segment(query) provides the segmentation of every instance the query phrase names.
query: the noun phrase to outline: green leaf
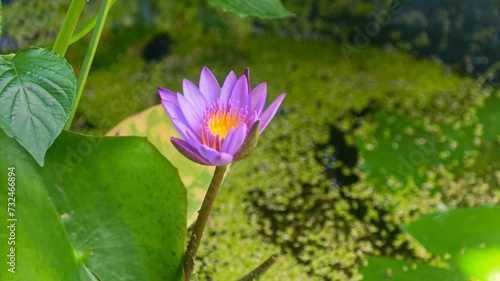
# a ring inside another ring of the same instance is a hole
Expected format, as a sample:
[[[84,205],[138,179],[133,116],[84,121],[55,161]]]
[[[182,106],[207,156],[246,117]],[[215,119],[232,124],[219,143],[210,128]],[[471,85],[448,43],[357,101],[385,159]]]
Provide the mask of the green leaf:
[[[491,223],[497,221],[500,216],[500,207],[486,206],[478,207],[437,211],[437,212],[423,217],[403,227],[405,231],[411,235],[429,250],[435,254],[453,259],[471,248],[500,247],[500,223]]]
[[[500,207],[486,206],[471,208],[439,211],[433,214],[425,216],[410,224],[403,228],[429,250],[466,272],[469,276],[474,277],[480,280],[488,280],[486,276],[500,272],[500,223],[495,223],[500,216]],[[472,260],[480,260],[480,263],[471,263]]]
[[[256,16],[262,18],[274,18],[285,17],[295,15],[288,10],[282,5],[280,0],[255,0],[251,1],[237,0],[208,0],[212,5],[217,6],[223,9],[223,10],[232,12],[237,14],[241,16]]]
[[[500,118],[498,118],[498,110],[500,107],[500,89],[497,89],[492,92],[490,96],[484,100],[484,105],[477,110],[477,114],[478,120],[483,132],[481,136],[483,140],[493,143],[497,140],[498,134],[498,128],[500,128]]]
[[[469,249],[462,254],[456,258],[455,262],[460,269],[474,280],[494,281],[500,279],[500,247],[492,248],[493,247],[489,247],[482,249]]]
[[[474,127],[461,128],[462,130],[453,129],[452,126],[443,126],[439,128],[449,137],[442,141],[437,134],[426,132],[425,125],[422,120],[415,120],[394,112],[382,112],[375,115],[377,127],[371,136],[366,140],[358,138],[357,142],[360,149],[360,156],[365,160],[359,165],[362,170],[369,172],[367,180],[377,189],[387,188],[387,178],[392,177],[404,182],[411,177],[417,185],[424,184],[428,171],[443,165],[450,167],[462,162],[466,152],[474,149]],[[449,152],[454,143],[459,143],[458,147]],[[384,161],[382,166],[379,159],[391,159],[391,161]]]
[[[455,271],[423,264],[419,264],[411,261],[402,261],[388,258],[378,257],[372,257],[368,259],[368,266],[362,269],[360,272],[363,276],[363,281],[377,281],[381,280],[402,281],[417,281],[428,280],[451,281],[465,281],[469,280],[459,272]]]
[[[16,181],[16,195],[16,273],[12,275],[4,265],[0,268],[1,280],[96,280],[92,272],[101,280],[182,280],[182,260],[186,231],[186,194],[175,168],[144,138],[131,137],[123,138],[91,137],[64,132],[58,137],[47,154],[45,166],[40,168],[21,146],[0,131],[0,173],[1,190],[0,197],[3,206],[7,206],[7,167],[15,167]],[[0,262],[6,266],[8,245],[0,243]],[[0,241],[7,241],[9,234],[3,230],[0,234]],[[0,213],[0,219],[6,223],[6,211]]]
[[[476,118],[473,123],[457,129],[455,124],[441,124],[433,128],[434,132],[430,132],[423,120],[409,118],[395,111],[389,112],[379,112],[375,114],[373,132],[367,137],[357,137],[357,144],[361,157],[364,161],[358,165],[364,171],[368,173],[367,179],[376,189],[388,188],[388,179],[392,177],[406,183],[410,177],[419,187],[429,180],[429,172],[443,166],[457,174],[463,171],[480,175],[491,173],[490,169],[500,162],[500,150],[496,148],[499,124],[498,111],[500,104],[500,91],[492,91],[490,96],[484,100],[482,105],[476,108]],[[475,164],[471,166],[463,162],[469,162],[473,159]],[[391,161],[385,161],[381,163],[380,159],[391,159]],[[473,158],[469,155],[478,155]]]
[[[168,116],[161,105],[157,105],[127,118],[121,122],[106,135],[111,136],[147,136],[148,140],[178,169],[182,180],[187,189],[188,204],[187,217],[187,226],[191,225],[196,219],[198,211],[202,203],[214,171],[214,167],[200,165],[193,162],[182,155],[177,150],[172,144],[170,140],[171,137],[180,137],[173,126]]]
[[[71,65],[63,58],[48,49],[36,48],[31,48],[16,54],[13,58],[6,56],[0,56],[0,126],[8,136],[17,140],[35,159],[43,167],[45,153],[60,133],[68,118],[75,99],[76,79]]]
[[[370,258],[368,266],[361,270],[365,280],[444,280],[475,280],[486,281],[497,280],[500,275],[500,224],[495,223],[500,215],[500,207],[485,206],[465,209],[442,210],[430,215],[425,216],[408,225],[403,228],[430,251],[439,256],[445,261],[452,265],[451,269],[439,268],[422,264],[418,265],[409,261],[402,261],[380,257]]]
[[[43,181],[38,172],[37,166],[31,158],[18,143],[7,137],[0,129],[0,203],[3,207],[0,216],[2,223],[2,231],[0,231],[0,264],[0,279],[5,281],[24,280],[92,280],[85,272],[84,266],[73,250],[60,222],[58,214],[51,203]],[[15,180],[15,194],[9,195],[8,186],[8,168],[13,168],[14,175],[10,178]],[[7,210],[8,202],[16,204],[9,206],[11,210]],[[13,223],[15,228],[5,228]],[[17,219],[17,221],[7,221],[7,219]],[[12,217],[7,214],[12,213]],[[13,238],[8,240],[8,236]]]

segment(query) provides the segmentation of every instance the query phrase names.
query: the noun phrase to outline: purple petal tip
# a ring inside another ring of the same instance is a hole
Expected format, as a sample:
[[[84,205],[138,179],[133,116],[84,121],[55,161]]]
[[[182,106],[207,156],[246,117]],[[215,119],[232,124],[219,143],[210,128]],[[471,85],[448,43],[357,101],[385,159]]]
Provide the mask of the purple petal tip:
[[[245,76],[248,84],[248,91],[251,92],[250,79],[250,73],[249,68],[246,68],[243,72],[241,76]]]

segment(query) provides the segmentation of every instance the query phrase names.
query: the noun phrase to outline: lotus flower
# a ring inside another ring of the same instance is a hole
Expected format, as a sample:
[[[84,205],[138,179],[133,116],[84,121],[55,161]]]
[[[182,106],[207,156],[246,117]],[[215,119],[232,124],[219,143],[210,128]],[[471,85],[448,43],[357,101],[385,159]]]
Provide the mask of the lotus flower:
[[[276,113],[285,96],[284,92],[276,98],[264,112],[264,107],[266,102],[267,90],[266,83],[261,83],[252,90],[250,85],[248,68],[238,79],[232,71],[227,76],[221,88],[213,73],[205,66],[200,75],[199,88],[187,79],[183,79],[183,94],[173,92],[167,89],[158,88],[162,103],[174,126],[183,139],[172,137],[171,140],[175,147],[184,155],[193,161],[203,165],[223,166],[245,157],[252,151],[257,142],[258,136],[262,133]]]

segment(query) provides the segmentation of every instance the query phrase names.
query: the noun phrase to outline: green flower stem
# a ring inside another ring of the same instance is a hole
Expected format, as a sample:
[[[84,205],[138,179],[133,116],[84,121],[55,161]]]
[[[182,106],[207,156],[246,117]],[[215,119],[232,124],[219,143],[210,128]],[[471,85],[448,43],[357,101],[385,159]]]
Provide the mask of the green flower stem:
[[[97,48],[107,15],[112,4],[112,0],[104,0],[99,11],[97,20],[96,25],[92,34],[88,48],[82,64],[82,66],[78,77],[76,90],[77,92],[75,103],[73,106],[70,116],[66,124],[65,129],[69,130],[78,106],[89,71]]]
[[[276,253],[270,257],[264,262],[247,275],[237,281],[255,281],[260,279],[276,261],[280,255]]]
[[[71,38],[75,29],[80,15],[87,0],[73,0],[70,5],[65,18],[55,42],[53,49],[53,51],[57,53],[61,56],[64,57],[66,51],[70,43]]]
[[[198,217],[196,221],[193,229],[187,249],[184,256],[184,280],[189,281],[191,277],[194,264],[194,260],[207,222],[213,205],[222,182],[225,173],[227,169],[227,166],[217,166],[201,207],[199,211]]]

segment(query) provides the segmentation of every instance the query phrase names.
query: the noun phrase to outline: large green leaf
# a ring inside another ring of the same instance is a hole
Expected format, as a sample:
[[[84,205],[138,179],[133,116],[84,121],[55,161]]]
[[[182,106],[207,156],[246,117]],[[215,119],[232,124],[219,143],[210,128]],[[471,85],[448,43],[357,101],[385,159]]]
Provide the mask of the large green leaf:
[[[442,210],[430,215],[425,216],[404,227],[407,232],[433,253],[439,256],[450,265],[450,269],[439,268],[423,264],[417,265],[409,261],[401,261],[385,258],[370,258],[368,266],[361,271],[364,276],[363,280],[373,281],[390,279],[395,280],[467,280],[490,281],[498,280],[500,276],[500,225],[497,221],[500,216],[500,207],[483,206],[474,208],[447,210]]]
[[[496,223],[500,217],[500,207],[486,206],[480,207],[437,211],[430,215],[425,216],[403,227],[404,229],[422,244],[430,251],[443,257],[448,255],[452,259],[457,256],[462,254],[468,249],[473,248],[496,247],[500,247],[500,223]]]
[[[488,248],[476,249],[469,249],[462,255],[456,257],[455,262],[458,267],[465,273],[470,276],[475,280],[494,281],[500,280],[500,247],[486,247]]]
[[[471,276],[479,280],[488,280],[486,276],[497,274],[500,275],[500,223],[497,222],[500,217],[500,207],[486,206],[473,208],[439,211],[431,215],[425,216],[403,228],[429,250],[458,267]],[[473,259],[481,262],[480,263],[472,264]]]
[[[185,157],[177,151],[170,141],[170,137],[180,137],[173,126],[168,116],[161,105],[157,105],[125,119],[109,132],[108,135],[113,136],[147,136],[148,139],[179,171],[181,178],[187,189],[188,200],[187,223],[189,226],[196,220],[197,214],[203,200],[214,171],[214,167],[198,165]]]
[[[20,145],[0,131],[0,162],[1,204],[7,208],[7,185],[8,167],[15,167],[16,185],[16,204],[15,208],[16,228],[16,273],[12,275],[4,265],[0,270],[0,280],[93,280],[90,272],[94,272],[101,280],[182,280],[182,260],[186,231],[186,194],[175,168],[144,138],[131,137],[123,138],[109,138],[91,137],[64,132],[59,136],[47,153],[45,167],[39,167]],[[0,245],[0,262],[6,266],[10,246],[3,242]],[[11,234],[1,230],[0,241],[6,241]],[[7,212],[5,207],[0,217],[5,224]]]
[[[45,183],[38,172],[37,166],[31,158],[18,143],[7,137],[0,129],[0,196],[2,229],[0,233],[0,264],[0,280],[8,281],[19,280],[92,280],[88,275],[80,274],[85,272],[84,265],[75,254],[61,224],[58,213],[53,207],[45,187]],[[13,182],[11,189],[14,193],[8,193],[8,182]],[[8,181],[9,172],[8,168],[12,168],[11,181]],[[5,228],[13,223],[15,228]],[[8,209],[8,199],[11,204]],[[9,241],[8,237],[13,237]],[[13,260],[10,256],[15,256]]]
[[[282,4],[280,0],[255,0],[251,1],[239,0],[208,0],[211,4],[219,7],[223,9],[237,14],[241,16],[248,16],[248,15],[261,17],[262,18],[273,18],[284,17],[293,15],[293,13],[287,10]]]
[[[380,257],[373,257],[368,259],[368,266],[361,270],[361,272],[364,281],[378,281],[382,280],[401,281],[422,281],[426,280],[439,281],[465,281],[469,280],[459,272],[443,268],[436,267],[424,264],[420,264],[409,261],[404,261]]]
[[[68,118],[75,99],[76,79],[72,67],[66,60],[50,50],[34,47],[18,53],[14,56],[10,55],[0,56],[0,126],[8,136],[16,139],[35,159],[43,167],[45,153],[62,130]]]

